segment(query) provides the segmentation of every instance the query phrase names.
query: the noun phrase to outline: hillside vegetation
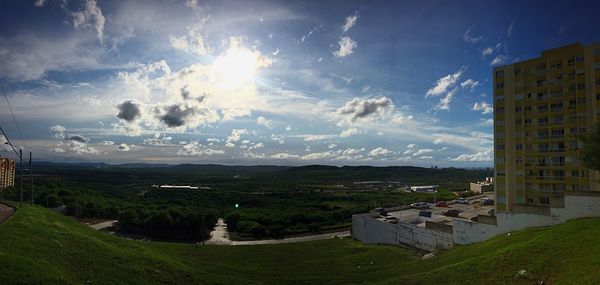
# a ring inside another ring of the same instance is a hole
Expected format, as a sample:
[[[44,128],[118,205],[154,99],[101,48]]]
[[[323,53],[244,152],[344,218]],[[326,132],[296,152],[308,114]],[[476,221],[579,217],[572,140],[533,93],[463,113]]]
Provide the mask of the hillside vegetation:
[[[600,284],[600,219],[580,219],[560,226],[534,229],[502,236],[479,244],[457,247],[426,260],[421,260],[419,254],[411,250],[396,246],[365,245],[349,239],[334,239],[316,242],[262,246],[200,246],[191,244],[133,241],[95,231],[73,219],[40,207],[20,207],[13,218],[0,226],[0,274],[3,284],[26,283],[63,284],[234,284],[268,283],[273,284],[345,284],[368,283],[402,284],[538,284],[542,280],[547,284]],[[515,276],[521,270],[527,270],[522,276]]]

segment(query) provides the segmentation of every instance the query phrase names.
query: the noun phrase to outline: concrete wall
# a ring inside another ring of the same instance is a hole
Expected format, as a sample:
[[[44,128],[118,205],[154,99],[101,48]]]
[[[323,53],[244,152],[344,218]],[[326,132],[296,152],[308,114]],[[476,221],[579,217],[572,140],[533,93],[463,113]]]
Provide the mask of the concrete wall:
[[[378,220],[371,215],[365,214],[359,214],[352,217],[353,221],[352,234],[353,238],[361,241],[365,243],[386,244],[403,244],[415,247],[421,249],[431,251],[438,249],[448,249],[452,247],[453,243],[452,238],[452,234],[400,222],[396,224],[389,223]]]
[[[468,244],[483,241],[491,238],[497,235],[520,230],[531,227],[539,227],[560,224],[572,219],[586,217],[600,217],[600,196],[595,196],[565,195],[565,208],[549,208],[550,215],[544,215],[527,213],[499,212],[496,215],[496,225],[490,224],[478,223],[461,220],[453,220],[453,239],[456,244]]]

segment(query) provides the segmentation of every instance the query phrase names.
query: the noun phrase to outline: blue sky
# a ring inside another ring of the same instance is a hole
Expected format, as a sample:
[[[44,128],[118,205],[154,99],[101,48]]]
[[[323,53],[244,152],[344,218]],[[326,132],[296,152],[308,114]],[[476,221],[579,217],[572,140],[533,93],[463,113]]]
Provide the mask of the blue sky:
[[[39,0],[35,1],[1,1],[0,8],[0,77],[23,134],[18,133],[5,100],[0,105],[0,123],[17,145],[32,151],[38,159],[58,161],[259,164],[399,165],[480,167],[493,165],[491,78],[492,67],[538,56],[540,51],[576,42],[587,44],[599,41],[597,12],[600,5],[589,1],[209,1],[145,1]],[[11,155],[4,148],[0,155]]]

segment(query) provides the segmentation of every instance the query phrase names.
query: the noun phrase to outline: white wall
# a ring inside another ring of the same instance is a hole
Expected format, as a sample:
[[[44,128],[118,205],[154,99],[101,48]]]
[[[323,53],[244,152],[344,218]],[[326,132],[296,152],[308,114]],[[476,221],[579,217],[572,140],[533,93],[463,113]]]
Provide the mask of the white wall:
[[[546,226],[560,224],[572,219],[586,217],[600,217],[600,197],[596,196],[565,196],[565,208],[551,208],[550,215],[527,214],[508,212],[498,212],[496,215],[497,225],[492,225],[459,220],[453,220],[453,239],[456,244],[466,244],[478,242],[486,240],[500,234],[505,234],[509,232],[522,230],[526,228]]]
[[[398,224],[394,224],[381,221],[366,214],[361,214],[357,215],[353,215],[353,221],[352,234],[353,238],[361,241],[365,243],[386,244],[403,244],[415,247],[421,249],[431,251],[438,249],[448,249],[453,246],[452,235],[448,233],[429,229],[406,223],[399,222]]]

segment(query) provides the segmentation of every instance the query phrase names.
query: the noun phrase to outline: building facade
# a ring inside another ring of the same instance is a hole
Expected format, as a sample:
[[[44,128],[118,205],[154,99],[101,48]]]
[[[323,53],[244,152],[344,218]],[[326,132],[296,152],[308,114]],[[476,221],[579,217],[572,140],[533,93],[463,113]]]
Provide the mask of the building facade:
[[[2,189],[14,186],[15,174],[15,161],[11,159],[7,158],[4,158],[0,157],[0,188]]]
[[[496,211],[526,212],[532,209],[546,207],[565,208],[565,195],[600,191],[599,173],[585,168],[577,159],[580,146],[579,136],[585,135],[598,125],[600,118],[600,44],[585,46],[573,44],[564,47],[543,51],[540,57],[495,68],[493,72],[494,89],[494,119],[495,177]]]

